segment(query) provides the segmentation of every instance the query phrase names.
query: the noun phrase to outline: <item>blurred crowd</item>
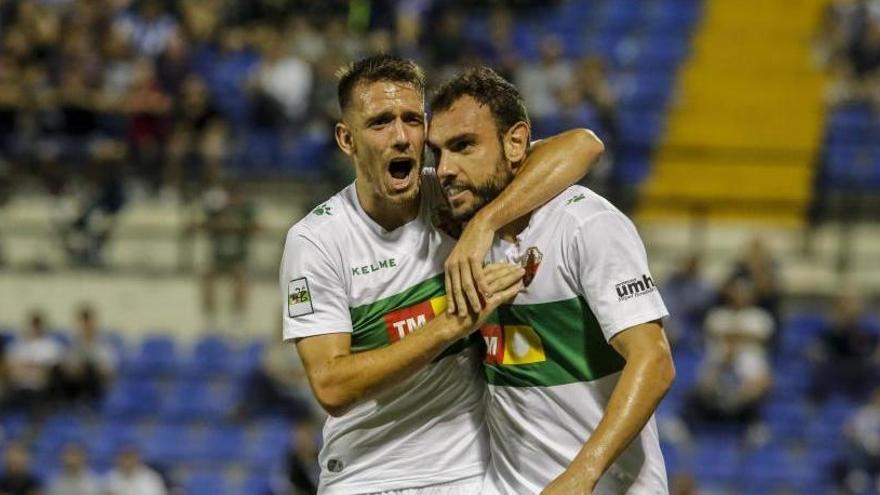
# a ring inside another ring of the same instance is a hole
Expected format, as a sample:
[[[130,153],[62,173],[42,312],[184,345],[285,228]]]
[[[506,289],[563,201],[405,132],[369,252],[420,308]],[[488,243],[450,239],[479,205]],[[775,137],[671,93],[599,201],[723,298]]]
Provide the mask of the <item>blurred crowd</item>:
[[[831,474],[841,493],[863,493],[868,487],[880,486],[880,388],[876,388],[880,377],[880,331],[862,297],[853,291],[842,291],[825,307],[820,307],[815,330],[788,326],[788,331],[810,332],[810,338],[790,337],[799,342],[794,355],[783,355],[781,348],[783,321],[780,267],[766,244],[756,237],[745,248],[720,285],[714,285],[701,269],[699,256],[687,256],[661,287],[671,315],[666,327],[674,348],[687,349],[698,358],[694,387],[684,392],[677,419],[665,424],[666,439],[685,448],[691,447],[694,438],[707,433],[732,433],[742,439],[742,448],[748,450],[760,449],[774,440],[762,413],[772,398],[793,384],[777,382],[774,368],[791,365],[794,359],[809,365],[799,370],[805,383],[806,406],[816,412],[833,399],[848,404],[841,455],[833,462]],[[690,478],[677,479],[682,494],[698,493]]]
[[[870,102],[876,107],[880,107],[880,2],[873,0],[832,0],[826,7],[817,37],[816,51],[819,62],[831,75],[833,80],[829,94],[830,105],[835,105],[848,102]]]
[[[64,443],[57,451],[57,471],[45,478],[45,465],[38,475],[31,460],[35,442],[53,414],[76,415],[100,421],[107,407],[107,395],[131,369],[125,370],[125,344],[118,335],[100,330],[94,308],[83,304],[75,313],[75,327],[70,333],[50,329],[42,313],[35,310],[17,334],[0,334],[0,419],[18,415],[25,419],[26,429],[14,434],[6,434],[0,422],[0,443],[3,457],[0,466],[0,495],[33,495],[39,493],[54,495],[158,495],[174,492],[179,483],[175,470],[164,458],[144,459],[137,441],[125,441],[115,447],[114,465],[98,474],[88,456],[95,443],[85,437]],[[266,484],[274,495],[312,494],[316,491],[318,430],[317,422],[322,416],[309,391],[304,372],[298,360],[290,358],[289,349],[278,345],[269,347],[253,365],[231,384],[235,390],[233,407],[221,413],[222,420],[245,426],[260,418],[281,418],[290,424],[288,447],[276,463]]]
[[[394,52],[415,59],[425,67],[433,83],[463,65],[481,63],[492,65],[518,84],[536,121],[537,135],[596,120],[613,135],[615,96],[606,79],[602,59],[592,56],[577,60],[565,55],[561,39],[549,34],[541,41],[539,57],[526,61],[514,37],[515,20],[543,2],[512,1],[504,2],[409,0],[404,2],[335,0],[330,2],[209,0],[198,2],[163,0],[1,0],[0,7],[0,148],[7,167],[40,173],[52,193],[62,193],[72,173],[80,173],[99,186],[118,190],[119,176],[136,177],[147,190],[174,196],[187,180],[209,185],[249,166],[276,173],[291,142],[300,167],[333,178],[334,168],[322,166],[332,156],[331,127],[337,117],[335,73],[340,67],[359,57],[378,52]],[[468,9],[490,10],[488,30],[477,39],[466,27]],[[346,168],[334,178],[345,181],[352,175]],[[124,201],[121,197],[108,202],[119,208]]]

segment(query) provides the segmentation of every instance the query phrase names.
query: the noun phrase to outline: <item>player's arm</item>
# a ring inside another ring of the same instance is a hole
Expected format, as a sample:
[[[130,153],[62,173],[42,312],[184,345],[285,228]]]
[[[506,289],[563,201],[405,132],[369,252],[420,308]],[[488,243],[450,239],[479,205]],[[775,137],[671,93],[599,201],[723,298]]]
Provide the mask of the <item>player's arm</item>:
[[[625,365],[605,411],[603,418],[592,435],[566,470],[543,491],[543,495],[560,494],[590,494],[602,475],[614,461],[642,430],[673,382],[675,371],[669,346],[660,322],[651,322],[634,326],[615,335],[609,342],[626,361]]]
[[[449,313],[457,312],[460,316],[467,312],[467,304],[476,311],[481,307],[478,291],[486,295],[491,293],[482,271],[484,260],[497,230],[539,207],[585,176],[598,160],[604,150],[604,145],[592,131],[585,129],[573,129],[533,144],[520,170],[506,189],[494,200],[479,211],[467,225],[446,263],[448,306]]]
[[[351,338],[349,333],[333,333],[297,339],[296,344],[314,394],[321,406],[332,416],[338,416],[366,398],[397,383],[431,362],[451,344],[466,336],[479,327],[499,304],[514,297],[521,288],[522,268],[516,265],[498,264],[487,267],[487,280],[494,294],[486,302],[486,307],[478,314],[469,313],[462,317],[442,312],[424,326],[393,345],[374,350],[355,353],[351,353]]]

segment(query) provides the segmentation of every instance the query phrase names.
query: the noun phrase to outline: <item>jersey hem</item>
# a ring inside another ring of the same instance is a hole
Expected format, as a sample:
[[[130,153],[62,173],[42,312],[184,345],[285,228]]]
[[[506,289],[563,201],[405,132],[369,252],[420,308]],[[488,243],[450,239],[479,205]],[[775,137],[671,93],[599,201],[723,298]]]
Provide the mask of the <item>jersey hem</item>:
[[[479,463],[461,469],[461,474],[446,479],[418,480],[398,480],[390,482],[361,483],[357,484],[348,483],[326,487],[319,487],[318,495],[364,495],[375,494],[394,490],[417,489],[440,485],[444,485],[473,480],[483,480],[486,472],[486,463]]]

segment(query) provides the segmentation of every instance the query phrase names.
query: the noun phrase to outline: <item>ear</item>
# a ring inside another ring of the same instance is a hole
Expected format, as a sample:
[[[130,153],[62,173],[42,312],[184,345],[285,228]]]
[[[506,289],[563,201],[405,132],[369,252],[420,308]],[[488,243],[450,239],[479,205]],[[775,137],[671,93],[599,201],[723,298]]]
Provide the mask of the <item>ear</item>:
[[[504,146],[504,151],[506,159],[516,168],[525,159],[528,148],[530,137],[530,129],[528,123],[521,121],[515,124],[505,133],[503,142]]]
[[[353,138],[350,128],[343,122],[338,122],[335,127],[334,131],[337,144],[343,153],[349,156],[353,156],[355,150]]]

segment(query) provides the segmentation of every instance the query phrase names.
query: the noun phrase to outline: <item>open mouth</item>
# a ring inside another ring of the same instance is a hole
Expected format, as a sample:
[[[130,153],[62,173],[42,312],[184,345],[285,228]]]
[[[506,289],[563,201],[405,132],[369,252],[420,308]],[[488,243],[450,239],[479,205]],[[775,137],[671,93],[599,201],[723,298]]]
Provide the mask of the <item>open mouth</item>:
[[[414,159],[406,157],[392,159],[387,168],[390,177],[389,181],[391,188],[398,191],[407,189],[412,181],[416,163]]]

